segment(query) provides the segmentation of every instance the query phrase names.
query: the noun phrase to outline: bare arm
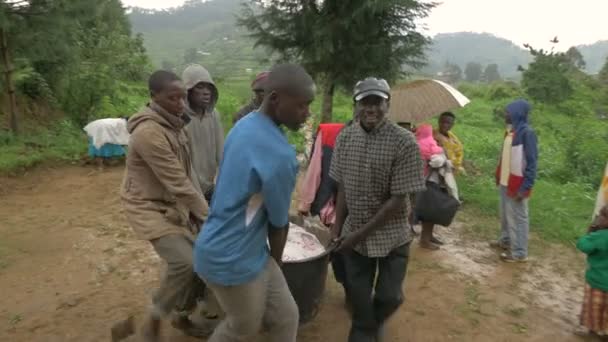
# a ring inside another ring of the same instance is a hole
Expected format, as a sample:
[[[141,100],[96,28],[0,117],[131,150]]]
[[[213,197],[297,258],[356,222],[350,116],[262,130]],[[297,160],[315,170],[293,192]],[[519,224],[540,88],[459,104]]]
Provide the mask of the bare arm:
[[[338,189],[336,197],[336,220],[331,232],[332,234],[332,239],[338,238],[341,234],[342,228],[345,222],[348,212],[346,202],[344,187],[340,182],[338,185]]]
[[[216,161],[219,166],[223,156],[224,144],[224,131],[223,126],[220,119],[220,115],[217,111],[215,114],[216,128]]]
[[[270,255],[277,263],[280,267],[282,264],[282,257],[287,238],[289,228],[289,224],[284,227],[275,227],[271,225],[268,230],[268,239],[270,247]]]

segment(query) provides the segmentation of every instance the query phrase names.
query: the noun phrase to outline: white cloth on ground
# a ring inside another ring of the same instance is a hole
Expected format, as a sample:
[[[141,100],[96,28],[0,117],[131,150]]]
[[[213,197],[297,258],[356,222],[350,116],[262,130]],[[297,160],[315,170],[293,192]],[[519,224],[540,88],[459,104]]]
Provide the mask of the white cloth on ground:
[[[285,262],[302,260],[314,257],[320,255],[326,251],[324,247],[315,235],[310,233],[300,226],[294,224],[290,224],[287,240],[282,258]]]
[[[128,145],[130,135],[127,130],[127,120],[120,118],[107,118],[94,121],[85,126],[84,129],[88,136],[92,138],[94,147],[98,149],[105,145],[105,144]]]

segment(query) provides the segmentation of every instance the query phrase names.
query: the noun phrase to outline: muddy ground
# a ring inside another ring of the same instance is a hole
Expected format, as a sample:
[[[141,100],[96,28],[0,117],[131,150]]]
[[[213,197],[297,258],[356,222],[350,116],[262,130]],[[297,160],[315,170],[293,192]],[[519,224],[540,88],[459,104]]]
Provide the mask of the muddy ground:
[[[0,341],[26,341],[63,342],[108,341],[112,324],[131,315],[141,318],[146,308],[149,294],[157,285],[160,263],[148,243],[135,240],[123,217],[118,195],[122,172],[121,166],[101,173],[89,168],[72,166],[53,169],[39,169],[18,178],[0,180]],[[574,334],[582,294],[583,258],[570,248],[533,241],[531,262],[525,265],[507,265],[500,262],[498,257],[476,233],[497,225],[495,221],[479,220],[465,210],[455,227],[439,232],[449,245],[439,252],[427,252],[414,246],[405,288],[406,302],[388,324],[388,341],[580,341]],[[314,321],[301,327],[298,341],[345,341],[349,326],[340,290],[330,275],[321,311]],[[168,328],[166,332],[167,341],[183,342],[196,341]]]

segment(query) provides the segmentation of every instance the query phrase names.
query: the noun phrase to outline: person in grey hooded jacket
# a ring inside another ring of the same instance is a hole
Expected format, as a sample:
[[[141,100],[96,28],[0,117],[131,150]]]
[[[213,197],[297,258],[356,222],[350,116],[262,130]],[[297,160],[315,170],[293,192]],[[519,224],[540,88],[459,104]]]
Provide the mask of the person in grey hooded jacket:
[[[186,129],[191,143],[193,168],[202,192],[208,202],[211,202],[214,190],[214,181],[223,152],[224,136],[220,115],[215,109],[219,95],[218,90],[209,72],[200,65],[194,64],[187,67],[183,72],[182,79],[188,92],[187,99],[186,113],[190,119]]]

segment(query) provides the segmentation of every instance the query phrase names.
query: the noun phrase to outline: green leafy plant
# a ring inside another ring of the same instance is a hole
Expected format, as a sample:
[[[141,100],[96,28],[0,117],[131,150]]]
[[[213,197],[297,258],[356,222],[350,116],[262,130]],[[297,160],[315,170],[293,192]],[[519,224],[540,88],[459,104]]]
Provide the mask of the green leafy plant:
[[[527,44],[524,46],[529,49],[530,53],[534,56],[534,60],[527,69],[519,67],[523,74],[522,85],[529,97],[540,102],[554,104],[562,102],[569,98],[574,92],[571,82],[567,75],[570,70],[571,64],[570,60],[565,53],[559,53],[552,51],[538,50]]]

